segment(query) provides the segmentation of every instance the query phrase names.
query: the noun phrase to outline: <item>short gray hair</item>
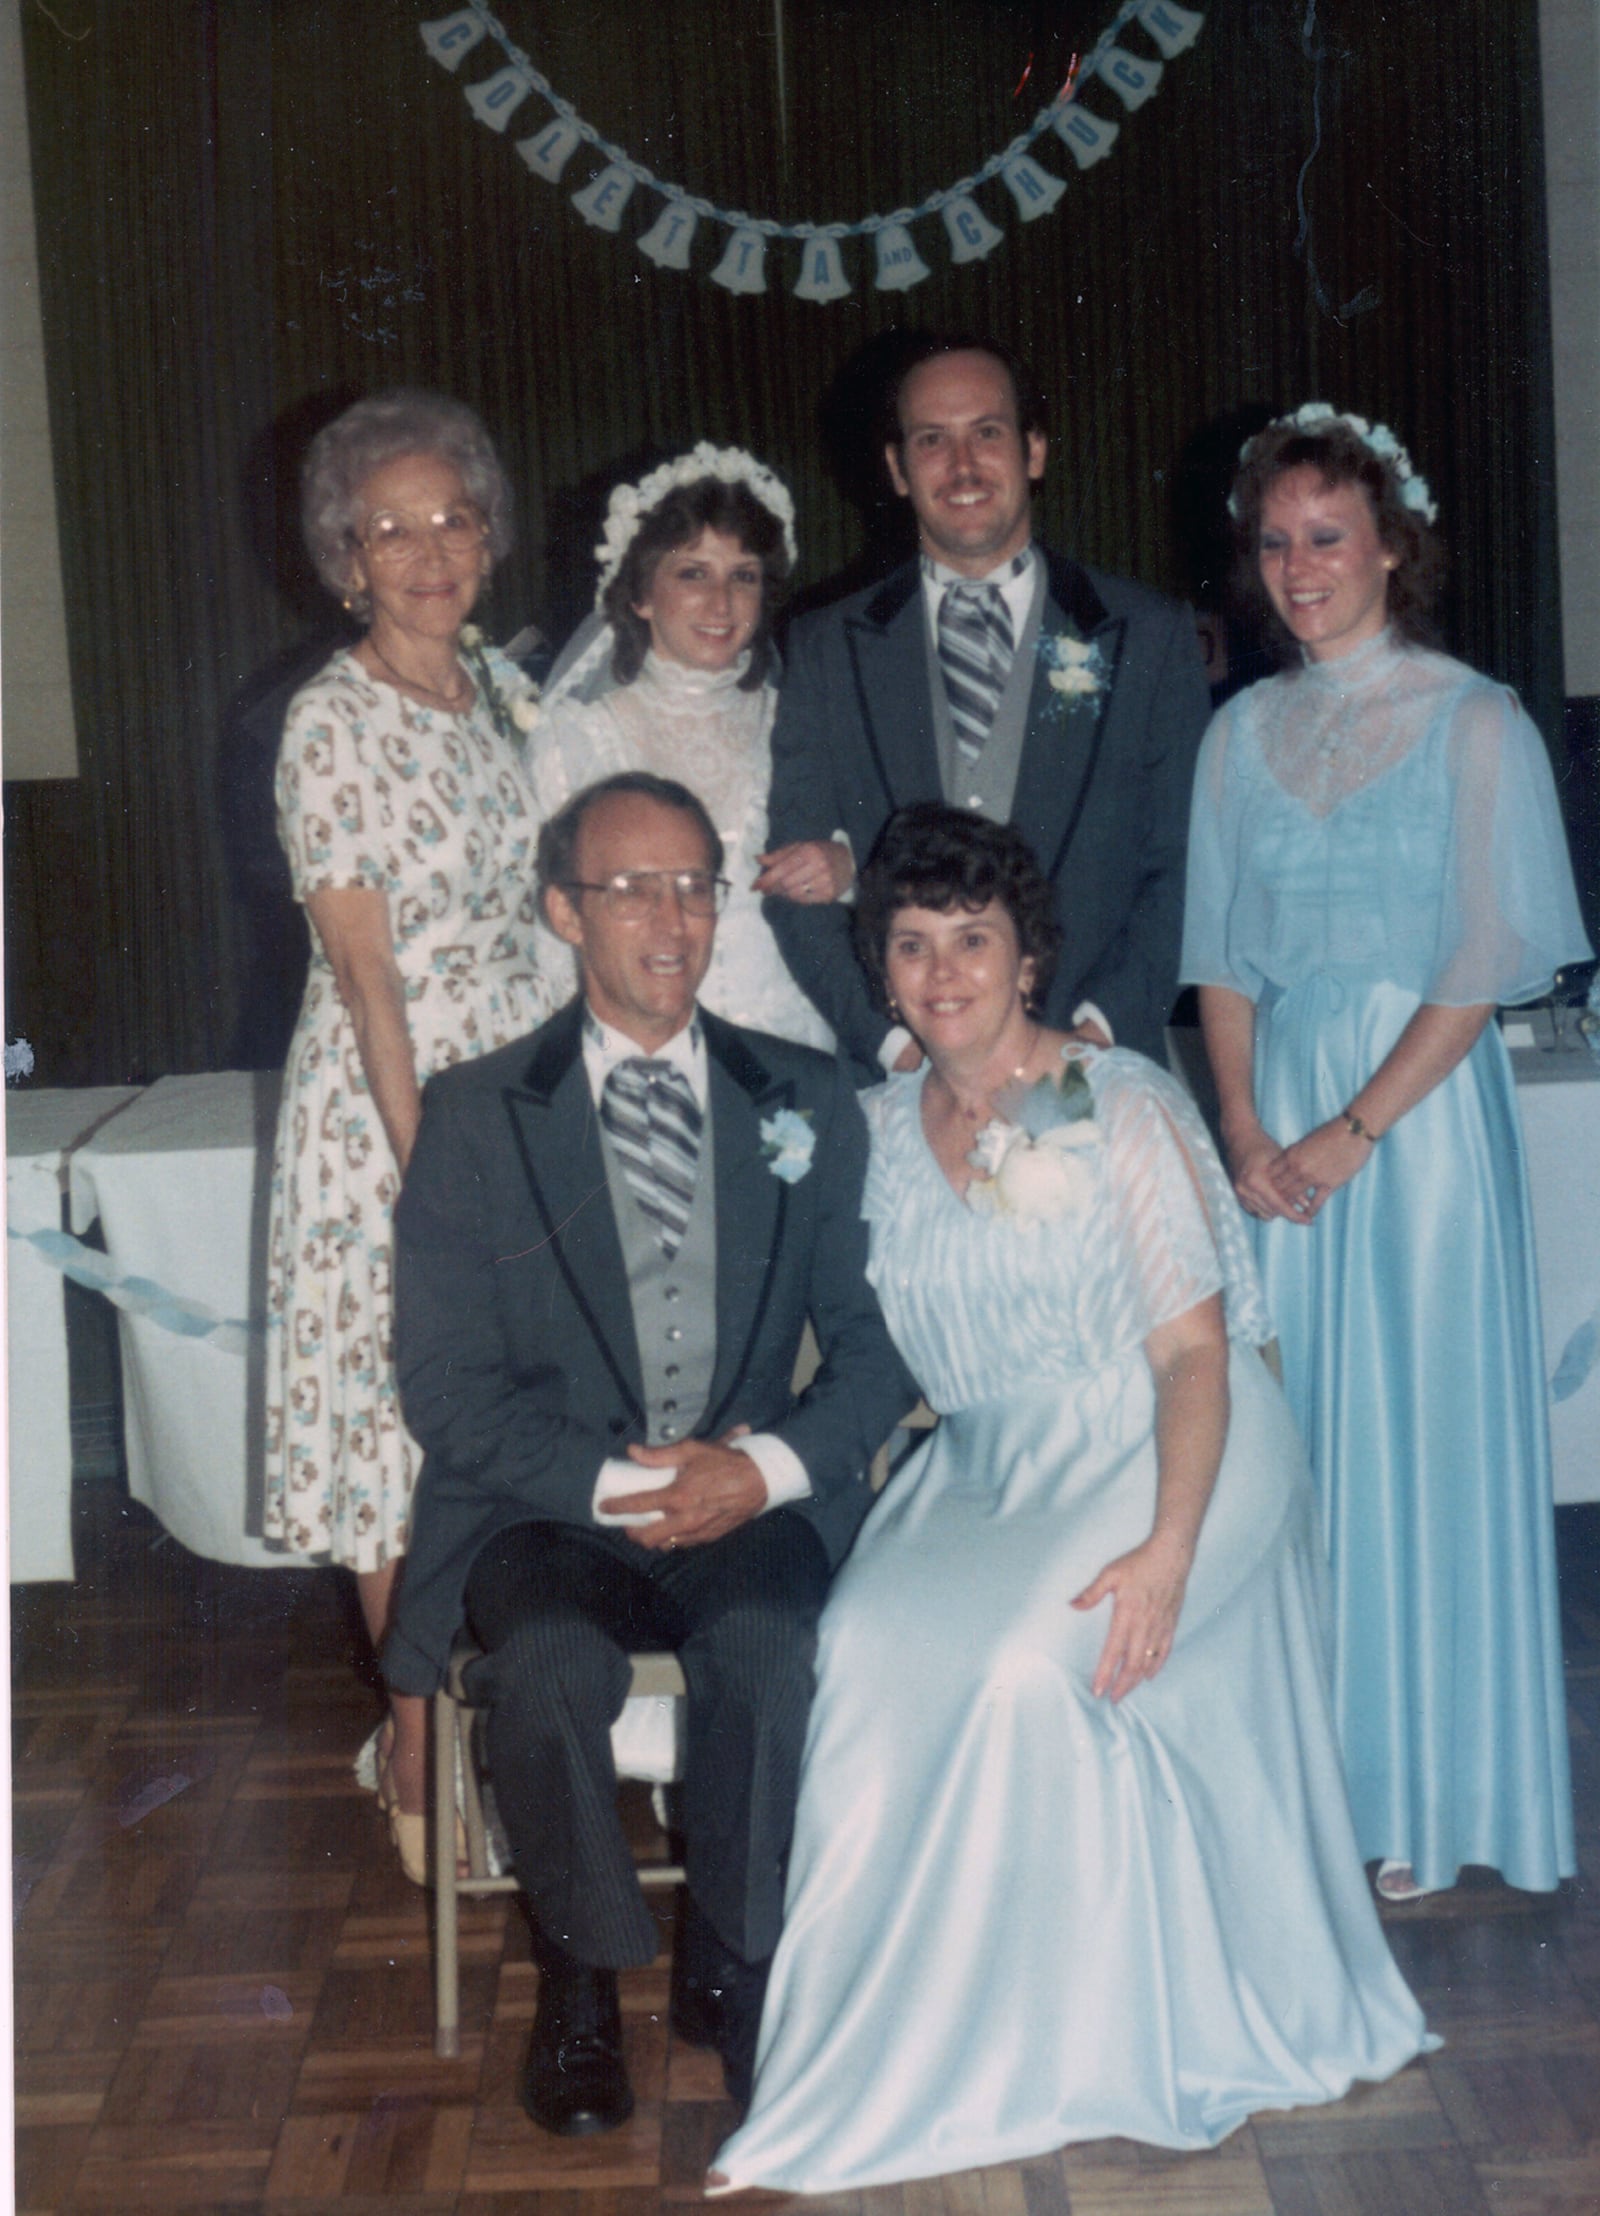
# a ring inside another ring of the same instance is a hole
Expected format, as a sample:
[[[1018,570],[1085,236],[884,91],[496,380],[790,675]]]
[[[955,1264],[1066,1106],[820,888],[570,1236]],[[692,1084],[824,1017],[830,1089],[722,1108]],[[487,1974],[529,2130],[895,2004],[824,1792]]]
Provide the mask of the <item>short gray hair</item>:
[[[361,487],[376,470],[408,454],[428,454],[450,463],[460,475],[465,493],[486,518],[488,553],[497,562],[512,546],[512,490],[480,418],[464,403],[418,390],[396,389],[357,401],[314,436],[302,467],[302,527],[307,547],[321,582],[363,619],[370,611],[351,585],[350,556]]]

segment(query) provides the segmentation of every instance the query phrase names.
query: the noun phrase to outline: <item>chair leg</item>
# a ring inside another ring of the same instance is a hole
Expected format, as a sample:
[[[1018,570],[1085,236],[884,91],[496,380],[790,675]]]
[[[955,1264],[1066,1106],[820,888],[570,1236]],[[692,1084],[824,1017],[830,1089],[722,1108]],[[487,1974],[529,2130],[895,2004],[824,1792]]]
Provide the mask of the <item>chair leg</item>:
[[[436,1693],[433,1704],[434,1806],[433,1851],[436,1928],[435,1968],[436,1976],[436,2057],[447,2060],[459,2059],[461,2049],[459,2015],[459,1900],[457,1890],[456,1814],[457,1706],[446,1689]]]

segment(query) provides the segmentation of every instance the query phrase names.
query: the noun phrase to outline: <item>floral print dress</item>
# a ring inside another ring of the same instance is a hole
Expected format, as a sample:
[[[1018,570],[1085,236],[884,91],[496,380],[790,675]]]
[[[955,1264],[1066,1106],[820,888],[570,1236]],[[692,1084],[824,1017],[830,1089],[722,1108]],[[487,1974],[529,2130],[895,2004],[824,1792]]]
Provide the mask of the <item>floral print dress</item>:
[[[290,703],[276,776],[279,827],[299,901],[325,889],[372,888],[386,893],[418,1078],[511,1041],[551,1013],[551,989],[536,952],[534,870],[538,814],[526,766],[480,701],[458,715],[424,708],[370,675],[343,650]],[[392,1357],[392,1214],[400,1183],[396,1163],[363,1068],[353,1026],[314,928],[309,978],[285,1073],[274,1163],[268,1257],[265,1537],[294,1552],[329,1558],[362,1573],[380,1569],[405,1553],[420,1452],[401,1420]],[[516,668],[491,652],[489,669],[504,697],[523,688]]]

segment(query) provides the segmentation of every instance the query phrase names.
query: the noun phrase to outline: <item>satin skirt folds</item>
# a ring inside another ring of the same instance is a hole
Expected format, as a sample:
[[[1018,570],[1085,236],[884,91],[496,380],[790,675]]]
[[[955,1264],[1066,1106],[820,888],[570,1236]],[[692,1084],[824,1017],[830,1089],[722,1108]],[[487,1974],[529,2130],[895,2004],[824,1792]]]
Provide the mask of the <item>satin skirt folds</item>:
[[[1421,2017],[1388,1955],[1354,1847],[1327,1697],[1320,1555],[1302,1453],[1281,1396],[1254,1351],[1235,1350],[1231,1437],[1171,1658],[1162,1674],[1115,1707],[1089,1691],[1111,1613],[1068,1605],[1105,1563],[1149,1533],[1155,1482],[1149,1370],[1138,1352],[1079,1389],[1057,1382],[949,1417],[871,1515],[826,1609],[783,1933],[768,1994],[752,2113],[715,2160],[735,2183],[821,2192],[958,2171],[1117,2134],[1180,2149],[1213,2145],[1255,2111],[1337,2099],[1355,2078],[1387,2077],[1427,2044]]]
[[[1333,1572],[1336,1708],[1361,1853],[1409,1862],[1424,1885],[1450,1886],[1462,1864],[1490,1865],[1517,1887],[1547,1890],[1575,1868],[1558,1616],[1543,1355],[1527,1187],[1512,1079],[1498,1027],[1491,1023],[1461,1066],[1386,1134],[1354,1181],[1330,1199],[1314,1226],[1261,1225],[1257,1248],[1283,1351],[1286,1390],[1309,1447]],[[1319,976],[1262,1005],[1257,1026],[1257,1100],[1264,1125],[1285,1142],[1339,1113],[1393,1045],[1419,1003],[1394,985],[1353,987]]]

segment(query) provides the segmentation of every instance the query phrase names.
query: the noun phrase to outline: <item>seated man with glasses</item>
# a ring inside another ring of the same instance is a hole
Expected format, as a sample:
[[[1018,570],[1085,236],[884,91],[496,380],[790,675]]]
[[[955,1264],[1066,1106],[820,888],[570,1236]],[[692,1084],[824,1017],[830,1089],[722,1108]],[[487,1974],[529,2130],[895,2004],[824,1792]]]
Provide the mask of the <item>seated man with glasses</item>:
[[[568,2135],[613,2128],[633,2107],[621,2051],[616,1969],[651,1962],[658,1942],[617,1816],[609,1730],[628,1692],[630,1649],[675,1648],[689,1689],[683,1803],[689,1897],[674,1959],[670,2019],[681,2037],[719,2048],[731,2095],[747,2099],[768,1959],[776,1942],[820,1603],[866,1507],[870,1456],[917,1397],[867,1287],[860,1203],[867,1133],[843,1068],[813,1050],[732,1026],[696,1008],[724,890],[721,841],[702,804],[678,783],[628,771],[586,788],[543,827],[537,861],[546,920],[577,953],[580,996],[530,1037],[430,1083],[398,1215],[397,1341],[406,1419],[427,1453],[386,1675],[402,1692],[432,1692],[463,1623],[483,1650],[468,1691],[488,1712],[488,1755],[515,1865],[538,1924],[541,1989],[521,2098],[536,2123]],[[797,1401],[790,1382],[808,1318],[822,1352],[817,1378]]]

